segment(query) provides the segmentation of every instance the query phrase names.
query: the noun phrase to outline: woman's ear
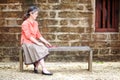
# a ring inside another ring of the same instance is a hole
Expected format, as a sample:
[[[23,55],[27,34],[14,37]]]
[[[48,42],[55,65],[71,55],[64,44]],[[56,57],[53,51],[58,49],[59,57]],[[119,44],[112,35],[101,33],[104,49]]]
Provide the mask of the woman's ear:
[[[34,13],[31,12],[28,14],[32,15]]]

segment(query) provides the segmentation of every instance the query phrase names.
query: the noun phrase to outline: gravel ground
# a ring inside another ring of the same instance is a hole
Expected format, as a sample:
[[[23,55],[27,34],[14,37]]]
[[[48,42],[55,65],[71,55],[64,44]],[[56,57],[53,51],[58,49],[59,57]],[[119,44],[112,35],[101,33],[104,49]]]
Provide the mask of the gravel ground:
[[[93,72],[91,72],[87,71],[87,63],[83,62],[46,62],[46,65],[49,71],[53,72],[54,74],[51,76],[42,75],[41,72],[41,67],[39,67],[39,74],[34,74],[33,71],[33,67],[32,65],[26,66],[24,64],[24,71],[22,72],[20,72],[18,66],[19,68],[19,64],[18,62],[14,62],[13,64],[13,62],[5,63],[0,62],[0,80],[120,80],[120,62],[93,62]]]

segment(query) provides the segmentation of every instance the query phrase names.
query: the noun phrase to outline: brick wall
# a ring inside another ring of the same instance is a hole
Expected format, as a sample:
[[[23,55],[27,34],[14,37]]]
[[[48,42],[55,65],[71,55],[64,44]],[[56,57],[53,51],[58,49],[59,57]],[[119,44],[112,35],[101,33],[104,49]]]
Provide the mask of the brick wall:
[[[51,44],[58,46],[90,46],[94,51],[94,60],[112,61],[116,61],[120,60],[120,29],[119,27],[119,32],[113,33],[97,33],[94,31],[95,27],[94,25],[95,13],[95,5],[94,7],[95,0],[1,0],[0,3],[0,38],[0,61],[14,61],[18,60],[18,56],[20,44],[20,34],[21,30],[20,26],[22,22],[22,17],[27,8],[31,5],[36,5],[40,8],[40,12],[38,17],[37,20],[39,23],[39,27],[41,32],[45,38],[51,42]],[[70,53],[66,52],[62,52],[58,53],[54,52],[46,59],[49,61],[54,61],[58,60],[69,61],[84,60],[86,56],[79,54],[82,52]]]

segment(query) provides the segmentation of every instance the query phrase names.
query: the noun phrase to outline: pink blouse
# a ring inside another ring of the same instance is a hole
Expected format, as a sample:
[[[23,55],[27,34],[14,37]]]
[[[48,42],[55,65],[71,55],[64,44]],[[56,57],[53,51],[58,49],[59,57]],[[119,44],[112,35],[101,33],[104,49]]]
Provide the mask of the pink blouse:
[[[21,38],[21,44],[24,43],[33,43],[30,39],[30,37],[34,37],[34,38],[38,39],[42,36],[39,31],[38,26],[37,20],[36,22],[35,20],[32,24],[28,19],[26,20],[22,23],[22,27]]]

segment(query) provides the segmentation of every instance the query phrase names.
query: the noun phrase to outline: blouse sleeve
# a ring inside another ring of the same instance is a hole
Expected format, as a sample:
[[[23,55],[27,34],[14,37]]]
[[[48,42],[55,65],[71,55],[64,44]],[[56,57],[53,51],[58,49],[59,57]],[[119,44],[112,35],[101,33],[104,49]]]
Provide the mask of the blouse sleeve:
[[[31,39],[29,38],[32,37],[29,27],[29,24],[27,22],[22,24],[22,29],[23,33],[27,39]]]

